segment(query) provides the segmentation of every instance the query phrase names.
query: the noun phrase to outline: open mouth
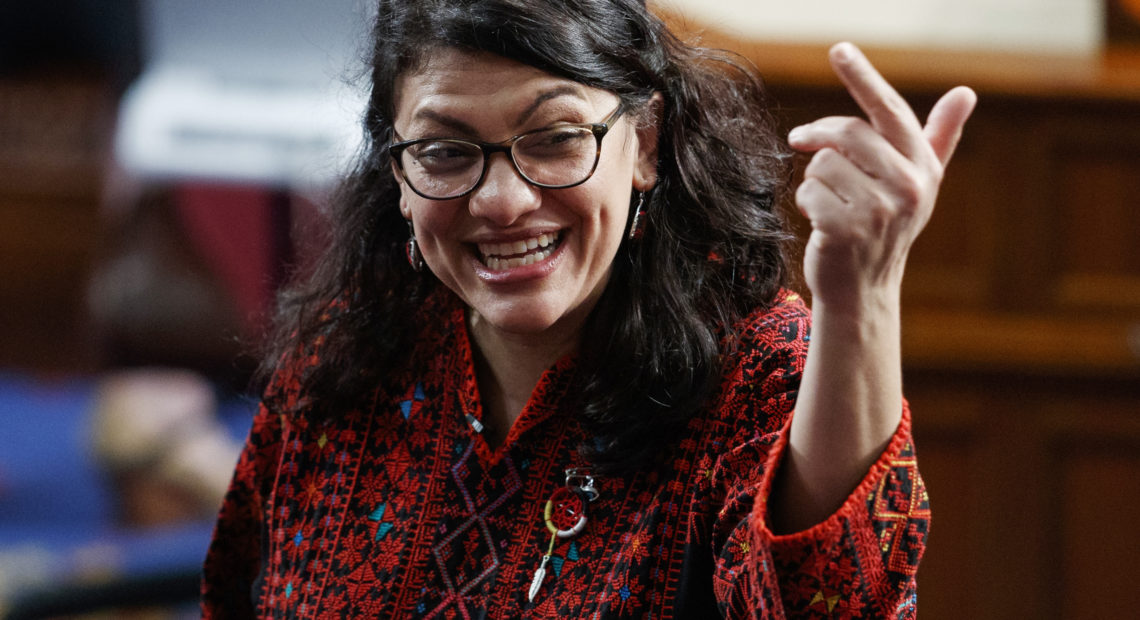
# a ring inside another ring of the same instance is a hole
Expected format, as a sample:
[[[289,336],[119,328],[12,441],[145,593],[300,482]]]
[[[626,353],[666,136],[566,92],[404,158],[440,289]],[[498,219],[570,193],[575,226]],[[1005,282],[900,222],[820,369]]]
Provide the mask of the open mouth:
[[[502,243],[481,243],[476,245],[480,259],[490,270],[497,271],[519,267],[539,262],[549,257],[557,249],[563,234],[559,231],[533,237],[528,239]]]

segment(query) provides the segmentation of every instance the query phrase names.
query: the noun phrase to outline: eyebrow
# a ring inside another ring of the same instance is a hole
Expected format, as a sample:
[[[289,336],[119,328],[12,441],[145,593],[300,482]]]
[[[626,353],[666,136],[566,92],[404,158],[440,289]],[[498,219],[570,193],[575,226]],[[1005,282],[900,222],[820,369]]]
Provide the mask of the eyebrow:
[[[525,123],[530,116],[545,102],[562,96],[571,95],[586,101],[579,88],[573,85],[565,84],[543,92],[520,114],[516,121],[517,126]]]
[[[522,125],[546,102],[559,97],[570,95],[586,101],[579,88],[572,85],[562,85],[540,93],[530,105],[520,113],[515,121],[516,125]],[[434,111],[430,109],[424,109],[416,112],[415,117],[428,119],[443,126],[469,136],[477,136],[478,132],[470,125],[452,116]]]

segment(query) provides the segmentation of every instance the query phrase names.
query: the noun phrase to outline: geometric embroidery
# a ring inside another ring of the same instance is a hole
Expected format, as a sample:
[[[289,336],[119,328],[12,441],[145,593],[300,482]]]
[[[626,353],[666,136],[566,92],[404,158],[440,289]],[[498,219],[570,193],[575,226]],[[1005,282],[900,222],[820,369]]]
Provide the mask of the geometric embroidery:
[[[425,399],[424,387],[422,382],[417,382],[414,387],[410,390],[408,396],[403,400],[399,404],[402,414],[405,420],[409,419],[413,412],[413,407],[417,412],[420,404]]]
[[[494,500],[486,496],[481,486],[486,480],[475,456],[474,442],[468,442],[465,450],[451,469],[452,478],[462,496],[467,519],[431,548],[432,554],[447,590],[442,601],[427,615],[432,617],[454,604],[461,604],[463,599],[499,568],[501,561],[486,518],[522,488],[522,481],[510,457],[505,457],[501,463],[506,469],[501,492]]]
[[[393,523],[381,523],[386,509],[386,504],[380,504],[368,517],[369,520],[379,522],[375,536],[374,541],[379,541],[385,537],[390,530],[394,527]]]
[[[565,557],[559,556],[552,556],[551,561],[556,577],[561,577],[561,573],[564,565],[567,561],[573,562],[579,560],[579,553],[576,541],[572,541],[566,553]]]
[[[758,486],[771,478],[764,465],[794,404],[808,333],[806,313],[799,303],[778,306],[737,332],[737,354],[726,358],[724,386],[679,435],[668,454],[649,471],[606,475],[583,537],[555,542],[545,585],[532,604],[525,595],[549,540],[538,506],[558,481],[561,466],[575,462],[584,431],[566,390],[576,385],[572,359],[545,375],[524,415],[534,414],[492,462],[483,441],[462,416],[480,405],[462,311],[427,307],[424,316],[451,317],[427,332],[437,357],[410,360],[407,370],[421,374],[391,391],[379,388],[374,406],[320,422],[288,419],[266,408],[259,413],[220,518],[207,562],[203,600],[204,618],[243,616],[272,617],[567,618],[588,617],[699,618],[715,616],[781,618],[792,612],[810,617],[914,618],[914,570],[924,547],[930,506],[909,445],[909,414],[893,442],[889,465],[833,518],[801,535],[773,538],[767,528],[753,530]],[[260,543],[263,529],[272,533],[266,550]]]
[[[813,606],[823,603],[825,604],[828,613],[832,613],[840,598],[840,594],[834,594],[830,596],[825,595],[822,590],[817,592],[809,604]]]
[[[882,477],[874,494],[872,512],[879,535],[880,550],[886,557],[889,570],[913,577],[916,573],[921,552],[925,545],[927,525],[931,516],[928,495],[919,473],[912,447],[907,445],[897,459],[891,460],[890,467]]]

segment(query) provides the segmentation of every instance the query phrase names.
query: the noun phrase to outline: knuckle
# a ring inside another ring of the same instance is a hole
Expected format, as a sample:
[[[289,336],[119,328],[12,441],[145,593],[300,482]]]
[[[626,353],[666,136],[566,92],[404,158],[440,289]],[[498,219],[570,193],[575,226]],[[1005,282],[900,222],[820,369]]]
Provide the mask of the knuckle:
[[[834,164],[838,158],[843,156],[833,147],[827,147],[818,152],[818,154],[823,164]]]
[[[928,173],[928,176],[932,185],[936,187],[940,186],[943,179],[945,170],[941,164],[936,158]]]
[[[835,159],[838,155],[837,151],[830,147],[825,147],[814,154],[805,170],[805,175],[810,176],[821,174],[833,165]]]
[[[879,195],[872,208],[867,209],[867,219],[869,226],[871,235],[876,238],[881,238],[889,232],[892,228],[897,216],[897,211],[888,205],[890,204]]]
[[[862,119],[851,117],[842,118],[838,125],[837,131],[841,138],[848,141],[857,139],[863,131],[866,124]]]
[[[817,189],[819,181],[812,177],[807,177],[797,188],[795,194],[797,200],[801,201],[805,201],[809,200]]]
[[[895,192],[899,200],[899,205],[901,209],[905,209],[916,208],[923,200],[926,194],[926,182],[913,170],[907,169],[902,171]]]
[[[918,203],[906,203],[898,207],[896,211],[898,219],[903,219],[907,220],[914,219],[919,214],[920,206]]]
[[[813,178],[808,178],[798,186],[795,195],[798,205],[810,215],[813,209],[824,201],[826,192],[826,187],[820,180]]]

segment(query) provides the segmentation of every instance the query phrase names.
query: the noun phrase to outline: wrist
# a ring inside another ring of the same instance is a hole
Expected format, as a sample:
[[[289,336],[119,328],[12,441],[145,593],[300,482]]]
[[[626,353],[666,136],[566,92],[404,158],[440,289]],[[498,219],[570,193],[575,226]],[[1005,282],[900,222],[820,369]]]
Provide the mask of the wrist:
[[[821,323],[834,321],[840,323],[852,325],[864,324],[885,326],[898,325],[901,317],[901,297],[898,287],[880,287],[870,290],[848,291],[841,295],[823,296],[813,294],[812,303],[813,323],[817,326]]]

